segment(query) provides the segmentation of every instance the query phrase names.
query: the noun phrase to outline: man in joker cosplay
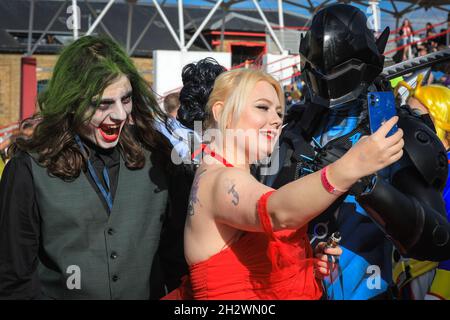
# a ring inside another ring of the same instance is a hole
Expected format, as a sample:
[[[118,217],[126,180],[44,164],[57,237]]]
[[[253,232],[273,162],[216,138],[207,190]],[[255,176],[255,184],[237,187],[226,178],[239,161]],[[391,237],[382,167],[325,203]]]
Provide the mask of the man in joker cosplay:
[[[30,139],[18,139],[10,150],[13,154],[3,173],[0,185],[0,298],[13,299],[140,299],[158,298],[164,294],[158,251],[163,223],[174,206],[169,206],[171,198],[171,178],[168,166],[170,153],[169,144],[152,126],[156,118],[164,117],[147,85],[125,52],[110,39],[86,36],[69,45],[61,54],[48,87],[38,99],[41,120]]]

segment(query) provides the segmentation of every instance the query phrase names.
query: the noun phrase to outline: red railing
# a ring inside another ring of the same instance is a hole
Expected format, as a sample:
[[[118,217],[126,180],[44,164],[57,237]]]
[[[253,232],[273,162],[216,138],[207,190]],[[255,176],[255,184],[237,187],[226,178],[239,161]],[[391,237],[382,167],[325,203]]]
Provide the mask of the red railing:
[[[448,34],[450,31],[450,29],[447,29],[447,30],[422,39],[417,40],[406,44],[398,47],[394,49],[388,51],[384,53],[385,56],[395,52],[403,49],[409,46],[410,46],[435,38]]]

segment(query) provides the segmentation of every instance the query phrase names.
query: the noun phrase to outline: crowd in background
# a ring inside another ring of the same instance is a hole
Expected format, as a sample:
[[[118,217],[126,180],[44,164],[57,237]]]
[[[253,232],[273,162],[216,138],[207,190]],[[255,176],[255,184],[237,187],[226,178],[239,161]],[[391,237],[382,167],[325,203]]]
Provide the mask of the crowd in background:
[[[301,77],[301,73],[297,65],[292,65],[292,73],[291,77],[290,84],[282,86],[285,94],[286,107],[285,111],[287,112],[291,106],[298,103],[302,100],[304,87],[304,82]]]
[[[447,34],[443,34],[446,30],[445,28],[441,28],[438,32],[431,22],[428,22],[422,30],[425,32],[420,33],[416,32],[409,19],[405,19],[400,27],[398,28],[395,40],[398,50],[392,59],[396,62],[404,61],[412,58],[425,55],[429,53],[441,50],[447,46]]]
[[[395,63],[426,55],[430,53],[440,51],[448,47],[446,29],[442,28],[438,30],[431,22],[428,22],[421,33],[415,32],[411,22],[407,19],[405,19],[395,35],[396,39],[397,51],[392,58]],[[446,64],[437,65],[433,67],[430,74],[426,80],[426,84],[440,84],[448,87],[450,84],[450,63],[444,63]]]

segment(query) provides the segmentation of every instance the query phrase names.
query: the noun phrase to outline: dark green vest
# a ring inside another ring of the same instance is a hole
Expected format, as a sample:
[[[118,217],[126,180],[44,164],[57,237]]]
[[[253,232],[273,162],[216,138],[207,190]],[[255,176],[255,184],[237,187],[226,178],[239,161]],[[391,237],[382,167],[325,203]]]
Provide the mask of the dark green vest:
[[[65,182],[58,178],[49,176],[47,170],[32,160],[32,171],[36,193],[36,198],[41,218],[40,247],[38,271],[43,293],[51,298],[64,299],[148,299],[150,295],[150,280],[152,264],[159,244],[161,229],[166,210],[168,198],[166,179],[163,170],[152,165],[147,157],[146,166],[140,170],[128,170],[121,156],[118,183],[112,211],[108,216],[99,197],[83,173],[74,182]]]

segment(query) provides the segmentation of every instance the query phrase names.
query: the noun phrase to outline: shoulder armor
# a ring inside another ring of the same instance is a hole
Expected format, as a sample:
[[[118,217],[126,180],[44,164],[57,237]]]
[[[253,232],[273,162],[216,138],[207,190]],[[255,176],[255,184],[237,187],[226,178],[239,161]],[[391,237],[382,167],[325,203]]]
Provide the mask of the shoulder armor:
[[[415,167],[428,184],[442,190],[446,182],[448,173],[448,161],[446,151],[442,143],[432,129],[418,116],[414,114],[408,106],[403,106],[398,110],[399,120],[398,125],[404,132],[404,138],[405,144],[404,149]]]

